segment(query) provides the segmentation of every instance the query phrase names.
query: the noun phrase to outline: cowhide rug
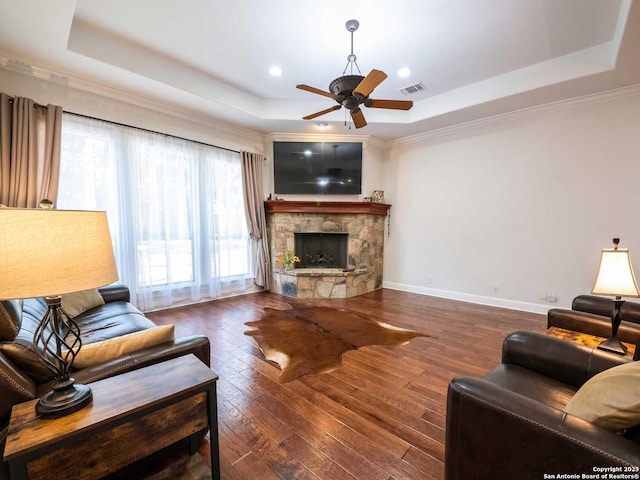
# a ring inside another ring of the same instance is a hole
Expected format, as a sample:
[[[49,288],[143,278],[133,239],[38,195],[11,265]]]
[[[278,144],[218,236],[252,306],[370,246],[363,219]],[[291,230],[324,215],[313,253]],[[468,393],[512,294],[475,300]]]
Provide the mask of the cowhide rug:
[[[287,310],[264,308],[265,313],[260,320],[244,323],[251,328],[244,333],[253,337],[267,360],[277,363],[282,371],[278,381],[285,383],[307,374],[329,371],[342,366],[342,353],[368,345],[403,345],[415,337],[428,335],[415,331],[403,329],[367,318],[355,312],[320,306],[304,307],[297,306]]]

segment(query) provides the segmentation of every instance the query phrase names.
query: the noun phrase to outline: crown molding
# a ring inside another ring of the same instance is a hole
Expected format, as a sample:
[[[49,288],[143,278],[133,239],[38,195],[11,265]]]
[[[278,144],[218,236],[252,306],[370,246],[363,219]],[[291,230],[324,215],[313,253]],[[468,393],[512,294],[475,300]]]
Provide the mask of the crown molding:
[[[426,143],[431,140],[461,133],[481,128],[533,117],[575,108],[579,108],[595,104],[617,100],[640,95],[640,83],[630,86],[596,93],[527,108],[453,125],[398,139],[387,142],[387,148],[403,147]]]
[[[199,124],[205,127],[210,128],[246,139],[250,143],[261,143],[261,133],[237,126],[232,123],[218,120],[199,111],[165,103],[158,99],[125,89],[104,84],[50,68],[26,63],[12,59],[0,51],[0,68],[9,71],[54,83],[71,88],[141,107]]]
[[[259,144],[271,141],[328,141],[359,142],[386,151],[393,148],[419,145],[436,139],[486,127],[556,112],[640,95],[640,84],[549,103],[457,124],[393,140],[385,141],[369,135],[324,134],[320,133],[297,133],[275,132],[267,134],[250,130],[232,123],[219,120],[196,110],[166,103],[153,97],[147,96],[125,89],[104,84],[44,66],[40,66],[13,59],[6,53],[0,51],[0,68],[9,71],[43,80],[165,114],[244,139],[255,148],[261,150]]]

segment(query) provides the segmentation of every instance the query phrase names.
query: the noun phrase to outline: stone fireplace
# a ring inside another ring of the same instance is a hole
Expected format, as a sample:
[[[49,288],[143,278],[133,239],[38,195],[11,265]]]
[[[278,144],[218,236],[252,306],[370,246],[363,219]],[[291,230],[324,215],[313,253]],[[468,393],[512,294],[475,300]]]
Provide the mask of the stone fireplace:
[[[391,205],[368,202],[323,202],[281,201],[265,201],[269,247],[272,259],[273,275],[273,291],[282,295],[299,298],[348,298],[381,288],[383,276],[383,253],[385,220]],[[285,270],[283,265],[275,259],[285,251],[295,253],[302,260],[293,270]]]

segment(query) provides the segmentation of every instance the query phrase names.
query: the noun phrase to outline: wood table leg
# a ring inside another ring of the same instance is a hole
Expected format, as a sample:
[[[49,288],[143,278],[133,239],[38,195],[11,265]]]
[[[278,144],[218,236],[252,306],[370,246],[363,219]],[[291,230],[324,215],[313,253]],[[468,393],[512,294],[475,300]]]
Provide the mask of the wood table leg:
[[[26,465],[24,462],[9,462],[9,466],[10,478],[12,480],[27,480]]]
[[[216,383],[212,383],[211,387],[208,389],[209,417],[210,439],[211,466],[212,478],[214,480],[220,480],[219,440],[218,435],[217,399],[216,388]]]

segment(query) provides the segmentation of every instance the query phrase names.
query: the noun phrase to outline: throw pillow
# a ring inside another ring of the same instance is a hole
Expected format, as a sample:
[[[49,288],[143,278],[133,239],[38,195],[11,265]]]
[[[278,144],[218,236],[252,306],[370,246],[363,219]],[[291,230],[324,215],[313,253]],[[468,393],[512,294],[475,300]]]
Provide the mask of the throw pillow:
[[[72,318],[73,318],[90,309],[105,304],[104,300],[97,289],[93,289],[61,295],[62,301],[62,309]]]
[[[174,340],[174,325],[164,325],[150,328],[105,340],[88,344],[82,346],[73,364],[74,368],[84,368],[104,363],[117,358],[143,349],[149,347]]]
[[[635,361],[611,368],[596,375],[587,381],[574,395],[565,408],[565,412],[583,419],[612,431],[619,431],[640,424],[640,361]]]

